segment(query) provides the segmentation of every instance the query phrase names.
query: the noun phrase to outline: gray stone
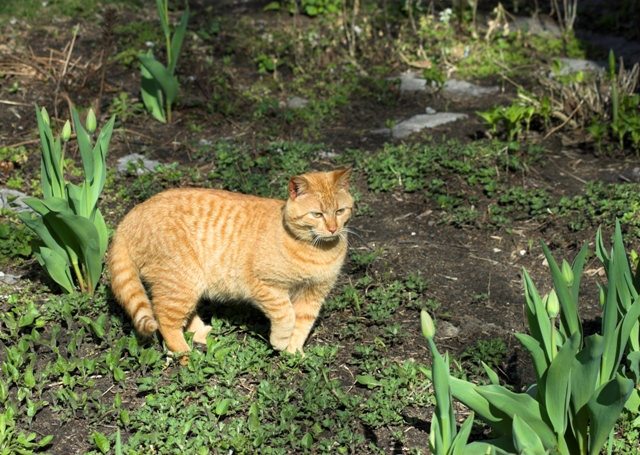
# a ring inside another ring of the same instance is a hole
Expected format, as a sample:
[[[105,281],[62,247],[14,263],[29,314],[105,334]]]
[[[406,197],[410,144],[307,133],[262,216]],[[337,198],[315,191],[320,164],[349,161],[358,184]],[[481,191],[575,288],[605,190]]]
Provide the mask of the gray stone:
[[[27,195],[19,191],[11,189],[3,188],[0,191],[0,207],[16,212],[21,212],[27,210],[32,210],[21,200],[30,196]]]
[[[371,134],[384,136],[391,137],[392,133],[392,130],[388,128],[382,128],[378,129],[370,130],[370,132]]]
[[[436,114],[436,110],[430,107],[426,107],[425,109],[425,113],[431,115]]]
[[[457,98],[477,97],[492,94],[499,91],[499,87],[495,86],[489,87],[483,87],[464,81],[454,79],[450,79],[445,82],[441,92],[446,96]],[[410,72],[403,73],[398,77],[401,81],[400,88],[401,92],[414,91],[424,91],[436,89],[435,83],[430,87],[426,84],[426,80],[417,73]]]
[[[445,339],[454,338],[458,336],[460,332],[460,329],[452,324],[446,321],[441,320],[438,323],[436,334],[436,338],[441,339]]]
[[[580,71],[598,71],[607,67],[605,63],[588,60],[568,58],[560,58],[563,67],[562,68],[559,75],[563,76]],[[552,78],[556,75],[554,72],[550,70],[549,77]]]
[[[403,138],[427,128],[431,128],[455,121],[459,119],[463,119],[468,117],[466,114],[442,112],[444,113],[428,114],[422,114],[414,116],[407,120],[398,123],[391,131],[391,135],[395,138]]]
[[[146,172],[155,172],[155,167],[162,163],[157,160],[152,160],[148,159],[141,154],[133,153],[118,159],[117,164],[117,168],[118,172],[123,173],[127,172],[128,163],[133,162],[137,167],[137,173],[138,175],[142,174]],[[143,168],[138,167],[138,165],[141,161]]]
[[[301,97],[295,96],[294,97],[288,100],[286,104],[288,108],[293,109],[298,109],[303,108],[307,106],[309,102],[310,101],[306,99]]]
[[[454,79],[446,80],[443,92],[444,94],[450,97],[461,98],[476,97],[488,95],[499,92],[499,87],[495,86],[491,87],[484,87],[473,84],[466,81],[462,81]]]
[[[12,285],[16,284],[19,280],[19,276],[9,274],[5,274],[5,273],[0,271],[0,284],[8,285]]]
[[[538,16],[536,17],[515,17],[515,24],[511,23],[511,31],[518,28],[524,32],[540,36],[545,36],[562,37],[562,32],[554,20],[547,16]]]

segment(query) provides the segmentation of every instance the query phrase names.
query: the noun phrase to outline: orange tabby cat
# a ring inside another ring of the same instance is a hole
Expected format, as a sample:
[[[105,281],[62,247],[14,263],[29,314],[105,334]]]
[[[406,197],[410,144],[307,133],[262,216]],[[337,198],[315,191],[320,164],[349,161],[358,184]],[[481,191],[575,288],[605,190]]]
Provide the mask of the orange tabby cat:
[[[289,197],[286,202],[217,190],[197,189],[176,189],[163,192],[137,206],[123,219],[114,236],[109,255],[112,291],[131,317],[138,332],[149,336],[159,329],[169,349],[175,352],[189,351],[182,331],[195,332],[193,341],[204,344],[210,328],[196,315],[196,305],[201,297],[234,300],[247,300],[256,304],[271,321],[270,342],[275,349],[303,353],[303,345],[317,317],[324,299],[335,283],[347,251],[347,222],[351,215],[353,200],[348,192],[351,169],[322,173],[311,173],[292,177],[289,182]],[[147,296],[143,282],[148,286],[151,299]]]

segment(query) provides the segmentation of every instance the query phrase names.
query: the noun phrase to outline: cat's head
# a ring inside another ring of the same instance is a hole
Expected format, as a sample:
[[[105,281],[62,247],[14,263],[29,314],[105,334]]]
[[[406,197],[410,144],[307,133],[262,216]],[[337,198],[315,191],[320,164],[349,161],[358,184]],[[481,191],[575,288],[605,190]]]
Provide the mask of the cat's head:
[[[347,229],[346,224],[351,216],[353,205],[353,199],[348,191],[352,169],[345,169],[331,172],[325,172],[311,173],[292,177],[289,182],[289,198],[285,207],[285,220],[287,227],[296,238],[316,244],[346,240]]]

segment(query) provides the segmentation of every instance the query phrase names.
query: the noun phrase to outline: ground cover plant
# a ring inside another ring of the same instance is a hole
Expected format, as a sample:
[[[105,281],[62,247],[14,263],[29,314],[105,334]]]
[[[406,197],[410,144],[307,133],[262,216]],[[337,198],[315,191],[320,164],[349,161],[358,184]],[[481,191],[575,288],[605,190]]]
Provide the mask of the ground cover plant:
[[[508,451],[543,448],[564,440],[568,450],[633,454],[639,451],[640,402],[634,389],[625,403],[601,409],[611,418],[597,430],[584,425],[584,412],[559,399],[536,420],[518,414],[496,429],[495,415],[459,396],[460,383],[489,396],[550,403],[549,394],[568,396],[582,390],[547,387],[562,358],[587,356],[583,346],[594,346],[620,328],[628,341],[607,342],[598,384],[638,385],[638,324],[631,324],[638,288],[640,177],[637,150],[638,87],[632,54],[580,41],[581,31],[605,20],[602,30],[631,35],[634,2],[594,11],[589,0],[580,0],[576,18],[543,2],[286,1],[233,4],[229,2],[11,1],[0,4],[0,320],[0,453],[100,454],[241,453],[411,454],[458,453],[468,444],[483,447],[492,430],[509,437]],[[47,198],[68,196],[70,209],[86,207],[73,201],[91,189],[91,207],[82,215],[97,223],[105,239],[131,207],[163,190],[176,187],[216,188],[284,199],[290,175],[353,166],[352,190],[356,203],[348,260],[306,345],[306,358],[277,353],[269,347],[269,320],[245,302],[202,302],[199,313],[214,326],[205,349],[196,349],[183,368],[166,349],[160,336],[141,339],[113,298],[99,248],[91,281],[92,294],[71,291],[88,282],[78,249],[78,276],[70,258],[62,282],[41,265],[42,238],[21,221],[38,215],[16,210]],[[151,50],[178,87],[169,112],[157,102],[166,124],[144,109],[146,97],[138,58]],[[427,112],[466,114],[465,118],[399,139],[373,133]],[[461,97],[446,88],[453,78],[494,90],[489,95]],[[564,57],[585,57],[604,62],[602,72],[568,72]],[[405,70],[422,77],[429,90],[405,91]],[[437,330],[425,339],[421,330],[421,310],[433,316]],[[521,436],[540,423],[539,440]],[[555,291],[561,311],[553,318],[553,297]],[[544,362],[531,338],[539,340]],[[52,167],[40,163],[53,155]],[[452,395],[441,392],[448,381]]]

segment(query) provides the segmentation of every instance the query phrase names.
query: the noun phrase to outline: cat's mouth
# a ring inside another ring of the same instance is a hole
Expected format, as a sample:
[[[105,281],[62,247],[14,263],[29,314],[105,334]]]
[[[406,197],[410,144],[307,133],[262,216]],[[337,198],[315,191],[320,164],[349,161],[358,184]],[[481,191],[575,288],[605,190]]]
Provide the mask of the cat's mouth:
[[[344,231],[337,231],[332,234],[320,234],[312,231],[312,245],[316,246],[322,243],[331,243],[335,242],[339,240],[345,240],[346,238]]]

